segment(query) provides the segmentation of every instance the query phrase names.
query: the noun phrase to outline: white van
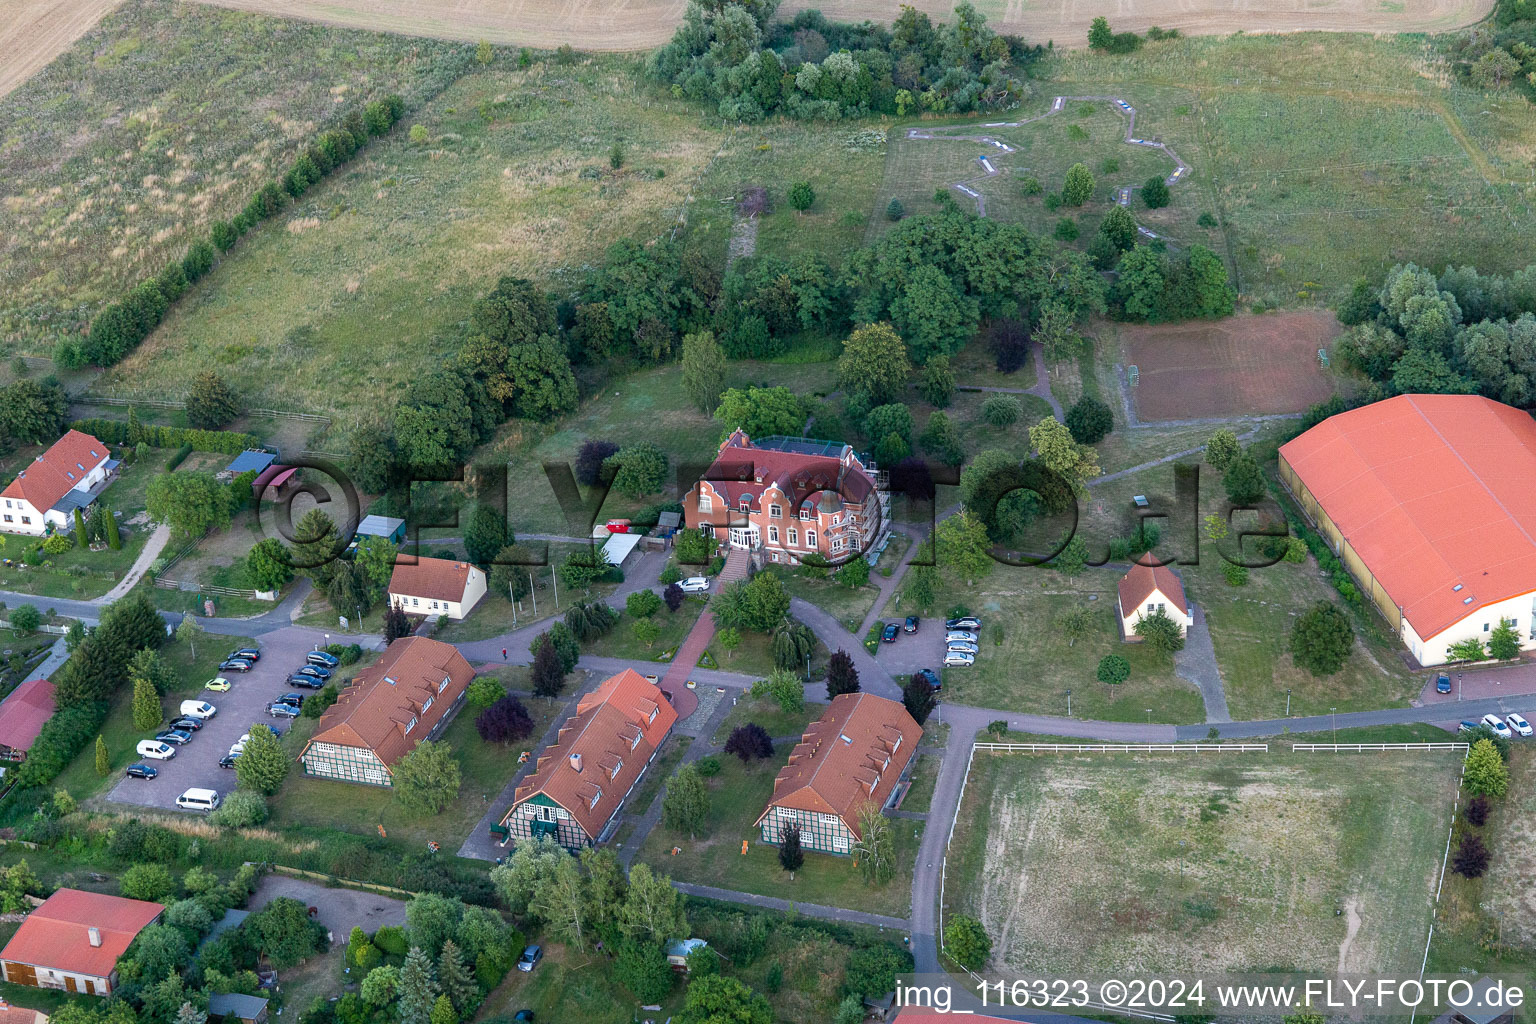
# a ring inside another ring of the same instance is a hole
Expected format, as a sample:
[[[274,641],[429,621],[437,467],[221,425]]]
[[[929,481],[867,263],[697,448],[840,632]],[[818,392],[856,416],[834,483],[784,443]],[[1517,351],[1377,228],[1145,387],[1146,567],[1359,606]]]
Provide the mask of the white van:
[[[136,750],[139,757],[166,760],[173,758],[176,754],[176,749],[167,743],[155,740],[146,740],[138,742]]]
[[[204,811],[212,811],[220,806],[220,798],[218,792],[210,789],[190,788],[176,799],[176,805],[182,809]]]
[[[197,700],[184,700],[180,706],[180,715],[203,719],[213,718],[217,711],[216,707],[206,702]]]

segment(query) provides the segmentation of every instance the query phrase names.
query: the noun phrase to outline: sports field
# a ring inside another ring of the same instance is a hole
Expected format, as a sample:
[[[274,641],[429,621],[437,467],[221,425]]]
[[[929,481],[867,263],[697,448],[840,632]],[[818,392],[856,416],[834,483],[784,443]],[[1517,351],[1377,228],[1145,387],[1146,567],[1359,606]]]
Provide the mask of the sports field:
[[[1415,973],[1422,955],[1460,764],[1455,753],[1291,754],[1272,744],[1270,754],[1170,754],[1114,755],[976,754],[948,859],[945,912],[978,916],[993,941],[992,968],[1022,976],[1069,977],[1130,971],[1183,975],[1286,969],[1363,973]]]
[[[1145,421],[1181,420],[1208,417],[1297,413],[1331,395],[1334,383],[1318,357],[1318,349],[1326,349],[1342,328],[1328,310],[1303,310],[1255,316],[1241,315],[1219,321],[1123,327],[1121,332],[1128,360],[1138,368],[1138,384],[1131,390],[1138,419]]]

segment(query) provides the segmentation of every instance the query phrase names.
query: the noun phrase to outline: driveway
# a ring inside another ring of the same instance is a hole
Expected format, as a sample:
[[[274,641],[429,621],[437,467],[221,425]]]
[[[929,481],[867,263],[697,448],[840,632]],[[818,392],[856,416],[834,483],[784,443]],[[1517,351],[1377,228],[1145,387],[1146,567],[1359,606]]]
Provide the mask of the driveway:
[[[875,658],[895,680],[898,685],[904,686],[912,674],[924,668],[942,672],[945,648],[945,633],[943,620],[935,618],[923,618],[915,635],[900,632],[893,643],[881,642]],[[882,621],[894,622],[900,627],[905,623],[905,617],[898,619],[886,619]]]
[[[384,926],[404,926],[406,922],[406,902],[379,894],[345,888],[324,886],[317,883],[269,872],[261,878],[248,906],[251,911],[257,910],[279,897],[290,897],[318,910],[317,920],[331,932],[333,942],[345,942],[353,927],[359,927],[370,934]]]
[[[181,699],[203,699],[219,710],[170,761],[143,760],[159,769],[159,777],[151,781],[123,777],[107,795],[108,801],[176,811],[175,799],[188,788],[209,788],[225,794],[235,788],[234,771],[220,768],[218,763],[242,734],[258,723],[275,726],[286,732],[291,722],[267,716],[266,707],[271,701],[287,692],[314,693],[285,685],[287,677],[303,664],[306,652],[314,648],[315,631],[291,628],[267,634],[260,643],[262,657],[249,673],[230,672],[221,674],[232,683],[229,692],[203,691],[188,698],[169,699],[167,711],[178,712]],[[221,643],[219,637],[207,636],[199,643]]]

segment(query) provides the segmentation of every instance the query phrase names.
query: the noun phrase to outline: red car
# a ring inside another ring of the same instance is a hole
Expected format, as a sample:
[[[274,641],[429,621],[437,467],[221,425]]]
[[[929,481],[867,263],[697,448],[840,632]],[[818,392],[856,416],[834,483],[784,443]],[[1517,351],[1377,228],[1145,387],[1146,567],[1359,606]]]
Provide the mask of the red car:
[[[610,534],[627,534],[630,530],[630,519],[611,519],[606,524],[606,528]]]

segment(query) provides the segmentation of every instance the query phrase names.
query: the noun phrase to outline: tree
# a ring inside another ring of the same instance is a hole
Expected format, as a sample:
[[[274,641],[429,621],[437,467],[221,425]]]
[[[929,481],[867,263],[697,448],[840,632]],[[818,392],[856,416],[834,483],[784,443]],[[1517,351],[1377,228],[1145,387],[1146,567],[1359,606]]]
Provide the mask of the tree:
[[[1192,291],[1192,299],[1182,311],[1184,315],[1214,319],[1229,316],[1233,313],[1237,291],[1232,287],[1226,266],[1216,254],[1206,247],[1197,244],[1191,246],[1187,253],[1185,265]]]
[[[1139,191],[1142,200],[1149,209],[1158,209],[1168,205],[1170,198],[1169,189],[1163,177],[1158,175],[1148,178]]]
[[[411,947],[400,970],[398,1006],[400,1024],[433,1024],[430,1019],[433,1005],[439,993],[431,961],[420,947]]]
[[[804,854],[801,846],[800,829],[795,823],[781,826],[779,840],[778,858],[782,869],[790,873],[791,880],[804,863]]]
[[[21,635],[29,635],[35,633],[41,624],[42,617],[36,606],[25,602],[12,611],[9,617],[10,626]]]
[[[764,996],[753,991],[737,979],[718,974],[699,978],[689,984],[682,1010],[675,1019],[676,1024],[771,1024],[774,1018],[772,1009]]]
[[[555,697],[563,690],[566,672],[550,636],[544,633],[541,638],[530,672],[533,689],[535,694],[542,697]]]
[[[726,356],[711,331],[702,331],[683,335],[681,360],[683,388],[699,409],[706,414],[712,413],[719,403],[725,386]]]
[[[241,828],[257,825],[266,821],[270,810],[263,796],[251,790],[240,789],[226,796],[220,806],[209,815],[210,823],[220,827]]]
[[[689,763],[681,766],[668,783],[663,802],[663,821],[670,830],[677,832],[688,832],[691,839],[704,829],[708,818],[710,802],[708,790],[695,764]]]
[[[1290,652],[1297,665],[1320,677],[1337,673],[1350,653],[1354,640],[1353,631],[1347,616],[1331,601],[1319,601],[1300,616],[1292,627],[1290,642]]]
[[[722,649],[726,651],[728,659],[733,657],[734,652],[741,644],[742,638],[739,630],[731,627],[726,627],[719,630],[716,634],[716,641]]]
[[[1109,210],[1101,221],[1093,244],[1090,248],[1090,254],[1094,256],[1096,266],[1106,270],[1112,268],[1122,254],[1135,246],[1138,232],[1135,219],[1125,207],[1115,204]]]
[[[430,1024],[458,1024],[459,1017],[452,1002],[445,993],[437,996],[431,1010],[429,1020]],[[415,128],[422,128],[418,124]]]
[[[687,933],[688,928],[682,895],[673,885],[669,876],[654,871],[642,862],[630,869],[629,884],[618,912],[618,927],[623,934],[634,941],[658,944]]]
[[[677,612],[686,598],[684,591],[678,583],[674,582],[667,585],[662,592],[662,599],[671,614]]]
[[[797,714],[804,709],[804,690],[800,677],[796,672],[785,670],[776,670],[765,680],[767,692],[777,701],[784,714]]]
[[[951,367],[949,357],[941,354],[931,357],[925,365],[918,387],[919,393],[924,400],[937,408],[942,409],[950,404],[956,385],[956,379]]]
[[[1079,575],[1086,567],[1088,556],[1086,544],[1080,536],[1074,534],[1056,555],[1051,564],[1064,575],[1071,577]]]
[[[1105,17],[1100,16],[1093,19],[1088,34],[1088,44],[1091,50],[1108,50],[1113,40],[1113,34]]]
[[[444,742],[422,741],[394,766],[394,786],[397,797],[404,808],[414,814],[440,814],[458,794],[462,777],[458,762],[453,758],[451,747]]]
[[[1501,620],[1498,626],[1491,631],[1488,642],[1488,653],[1491,658],[1499,660],[1507,660],[1519,657],[1520,651],[1520,639],[1517,629],[1510,621]]]
[[[186,401],[185,408],[188,421],[193,427],[200,429],[220,429],[240,415],[240,407],[233,394],[225,382],[214,373],[205,371],[197,374],[193,379]]]
[[[157,475],[149,483],[146,494],[146,507],[151,520],[170,525],[172,529],[189,538],[201,538],[211,529],[228,527],[234,506],[230,487],[215,481],[212,473],[178,472]]]
[[[382,1008],[394,1002],[399,991],[400,981],[399,969],[390,963],[373,968],[363,979],[359,992],[362,999],[371,1006]]]
[[[854,330],[846,340],[837,365],[837,382],[853,396],[857,395],[870,408],[896,402],[905,387],[910,368],[905,344],[890,324],[882,322],[864,325]]]
[[[797,181],[790,186],[788,197],[792,208],[801,213],[809,209],[815,202],[815,193],[808,181]]]
[[[661,607],[662,601],[653,590],[645,589],[633,592],[626,598],[625,611],[634,618],[646,618],[655,614]]]
[[[807,407],[804,400],[785,387],[760,388],[750,387],[746,389],[729,389],[722,394],[720,403],[713,416],[725,427],[726,434],[737,428],[754,438],[778,435],[797,435],[803,427],[807,416]]]
[[[1067,411],[1065,422],[1073,438],[1081,444],[1096,444],[1111,432],[1114,426],[1113,416],[1108,406],[1096,398],[1085,394]]]
[[[465,529],[463,541],[468,561],[484,569],[489,566],[500,551],[515,540],[509,533],[505,514],[491,505],[483,503],[477,503],[471,513]]]
[[[941,521],[937,529],[937,546],[940,564],[950,567],[969,584],[974,584],[989,573],[994,563],[990,553],[990,543],[985,525],[980,518],[964,510]]]
[[[115,517],[111,509],[103,499],[97,503],[98,514],[102,517],[104,535],[110,550],[119,550],[121,546],[120,534]]]
[[[1259,501],[1267,491],[1263,474],[1253,456],[1246,451],[1242,451],[1229,464],[1223,476],[1223,485],[1230,502],[1235,505],[1251,505]]]
[[[618,452],[620,446],[615,442],[607,440],[590,440],[583,443],[578,451],[575,466],[575,475],[578,482],[586,486],[591,486],[598,482],[604,464],[608,458]]]
[[[1151,649],[1160,653],[1170,655],[1184,647],[1185,639],[1179,625],[1164,612],[1160,610],[1150,615],[1144,615],[1138,619],[1133,628],[1134,633],[1143,639]]]
[[[294,571],[290,554],[277,538],[265,538],[254,545],[245,558],[248,577],[256,590],[274,592],[281,590],[293,577]],[[191,621],[189,616],[183,621]]]
[[[1467,878],[1479,878],[1486,872],[1490,861],[1490,855],[1482,838],[1475,834],[1464,834],[1458,846],[1453,861],[1453,870]]]
[[[992,945],[991,940],[978,920],[966,915],[954,915],[945,926],[943,952],[962,967],[973,971],[982,969],[990,956]]]
[[[827,690],[829,700],[846,693],[859,692],[859,675],[851,657],[845,650],[839,649],[831,655],[828,665]]]
[[[1204,453],[1205,461],[1220,471],[1225,472],[1242,450],[1235,433],[1229,429],[1223,428],[1213,433],[1206,443]]]
[[[163,720],[163,716],[159,696],[149,679],[141,677],[133,681],[132,716],[134,726],[137,730],[146,732],[157,728]]]
[[[868,885],[877,886],[885,884],[894,875],[895,863],[894,838],[889,821],[881,812],[879,806],[872,801],[865,801],[859,809],[858,818],[861,835],[855,840],[850,851],[855,858],[862,877]]]
[[[1478,58],[1472,65],[1469,74],[1473,84],[1486,89],[1501,89],[1518,75],[1522,69],[1521,62],[1502,47],[1495,47]]]
[[[724,753],[737,755],[743,763],[749,765],[753,759],[765,759],[773,756],[773,742],[764,728],[757,724],[751,722],[733,729],[723,749]]]
[[[656,942],[637,942],[632,940],[621,943],[614,967],[614,976],[643,1004],[659,1003],[670,993],[673,982],[672,971],[662,946]]]
[[[1044,418],[1029,430],[1030,440],[1045,467],[1071,483],[1078,490],[1088,481],[1099,475],[1097,452],[1090,447],[1077,442],[1066,425],[1052,418]]]
[[[574,633],[568,625],[563,622],[557,622],[546,631],[533,639],[529,646],[529,653],[536,657],[545,639],[549,640],[559,658],[562,671],[567,674],[575,668],[580,656],[580,646]]]
[[[110,773],[111,765],[108,749],[103,736],[98,735],[95,745],[94,760],[95,769],[98,775],[104,778]]]
[[[1476,796],[1502,797],[1508,789],[1509,779],[1508,769],[1496,746],[1489,739],[1480,739],[1473,744],[1466,757],[1463,782],[1468,792]]]
[[[27,444],[50,443],[62,434],[68,422],[68,399],[60,383],[51,376],[39,381],[22,377],[0,391],[0,434],[14,442]]]
[[[932,684],[921,673],[910,676],[903,690],[902,704],[919,726],[924,724],[936,705]]]
[[[534,724],[530,714],[519,698],[508,695],[500,698],[480,712],[475,721],[476,729],[482,740],[489,742],[506,743],[527,738],[532,733]]]
[[[905,214],[904,206],[899,199],[893,197],[887,205],[885,212],[887,219],[893,222],[900,221]]]
[[[989,345],[998,371],[1007,374],[1015,372],[1023,366],[1028,359],[1030,336],[1025,324],[1018,319],[1006,318],[993,323],[990,330]]]
[[[662,630],[659,624],[650,619],[639,619],[634,622],[631,628],[634,638],[650,650],[660,638]]]
[[[176,886],[168,868],[159,863],[137,863],[127,869],[119,879],[120,891],[125,897],[152,902],[159,902],[175,891]]]
[[[1101,682],[1112,685],[1124,682],[1130,676],[1130,664],[1124,657],[1117,655],[1108,655],[1101,659],[1097,667],[1096,678]]]
[[[280,789],[288,774],[292,764],[272,730],[268,726],[258,724],[251,727],[250,738],[246,743],[245,748],[235,763],[236,778],[241,786],[269,796],[274,794]]]
[[[604,471],[613,471],[613,486],[619,493],[635,498],[661,491],[665,485],[668,465],[668,455],[659,446],[647,441],[637,441],[624,446],[604,463]]]
[[[411,625],[409,617],[402,607],[397,604],[393,604],[384,611],[382,627],[386,645],[411,634]]]
[[[1079,208],[1091,199],[1095,185],[1094,177],[1086,165],[1080,162],[1074,164],[1068,169],[1063,186],[1062,200],[1065,205]]]

